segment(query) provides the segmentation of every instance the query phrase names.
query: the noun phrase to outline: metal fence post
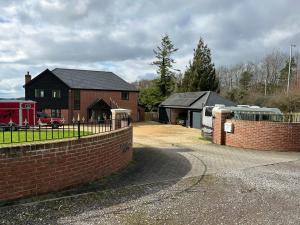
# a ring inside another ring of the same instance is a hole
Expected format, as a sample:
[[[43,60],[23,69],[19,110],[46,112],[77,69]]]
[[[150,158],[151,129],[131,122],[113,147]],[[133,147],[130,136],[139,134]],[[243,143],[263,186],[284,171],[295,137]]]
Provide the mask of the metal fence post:
[[[79,119],[77,123],[78,125],[78,139],[80,139],[80,121]]]
[[[39,133],[39,140],[41,140],[41,126],[39,122],[39,129],[38,127]]]
[[[11,124],[10,129],[10,134],[11,144],[13,141],[13,133],[12,135],[13,128]]]

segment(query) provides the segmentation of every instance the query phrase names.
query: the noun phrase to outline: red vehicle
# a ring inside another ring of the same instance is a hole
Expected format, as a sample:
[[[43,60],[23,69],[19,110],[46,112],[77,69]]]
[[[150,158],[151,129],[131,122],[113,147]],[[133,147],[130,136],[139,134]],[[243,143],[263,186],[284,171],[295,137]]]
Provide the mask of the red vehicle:
[[[63,119],[61,118],[55,118],[51,117],[47,114],[43,112],[37,112],[36,117],[37,115],[37,123],[43,126],[52,126],[53,128],[57,128],[62,125],[63,121]]]
[[[28,100],[0,100],[0,126],[3,127],[8,126],[12,126],[15,130],[19,127],[25,126],[48,125],[56,128],[62,125],[62,118],[50,118],[47,114],[43,113],[36,113],[36,102]]]

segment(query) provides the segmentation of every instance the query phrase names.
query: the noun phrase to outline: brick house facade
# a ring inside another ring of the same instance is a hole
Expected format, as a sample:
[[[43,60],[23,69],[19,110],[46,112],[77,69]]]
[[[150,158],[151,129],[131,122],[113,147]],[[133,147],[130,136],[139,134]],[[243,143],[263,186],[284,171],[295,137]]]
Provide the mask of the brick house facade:
[[[47,69],[31,80],[30,74],[25,75],[25,99],[36,101],[38,106],[38,111],[43,111],[52,117],[61,117],[70,123],[73,118],[77,118],[79,115],[87,120],[95,120],[110,116],[110,109],[115,108],[123,108],[131,110],[131,116],[134,122],[138,120],[138,92],[136,88],[116,75],[110,72],[66,69],[55,69],[51,71]]]

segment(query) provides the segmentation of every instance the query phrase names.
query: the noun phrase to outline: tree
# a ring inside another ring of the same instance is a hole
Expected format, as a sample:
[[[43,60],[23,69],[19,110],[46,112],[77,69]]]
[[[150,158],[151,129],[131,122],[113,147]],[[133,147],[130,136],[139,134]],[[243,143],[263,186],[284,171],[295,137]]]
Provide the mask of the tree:
[[[148,87],[140,88],[139,99],[139,103],[145,107],[147,111],[151,111],[161,103],[165,98],[162,96],[161,95],[158,84],[159,83],[159,79],[154,79],[156,80],[152,80]]]
[[[282,82],[286,82],[288,78],[289,68],[289,60],[286,60],[285,66],[281,69],[280,74],[280,79]],[[297,67],[294,57],[293,56],[291,60],[290,74],[291,78],[290,76],[291,80],[295,71],[296,71]]]
[[[284,64],[286,57],[286,55],[282,52],[278,50],[274,49],[271,53],[267,54],[262,60],[262,71],[260,82],[261,83],[265,82],[266,79],[270,85],[274,86],[278,85],[278,81],[280,77],[280,71]]]
[[[241,77],[239,81],[240,85],[243,90],[248,90],[248,89],[250,85],[251,79],[252,81],[253,74],[247,71],[244,71],[241,75]]]
[[[194,54],[193,61],[189,63],[189,67],[187,69],[184,74],[183,83],[183,89],[186,91],[218,91],[219,87],[219,81],[216,75],[215,69],[211,59],[211,53],[209,48],[204,43],[202,38],[200,38],[199,42],[196,49],[194,50]]]
[[[171,57],[173,53],[177,51],[178,49],[174,47],[174,46],[168,35],[166,35],[162,37],[161,44],[162,45],[158,46],[156,50],[153,50],[155,55],[156,60],[152,63],[154,65],[158,67],[157,70],[158,75],[159,73],[159,81],[158,85],[162,96],[169,96],[172,92],[174,88],[174,74],[172,70],[173,69],[173,65],[176,61]]]

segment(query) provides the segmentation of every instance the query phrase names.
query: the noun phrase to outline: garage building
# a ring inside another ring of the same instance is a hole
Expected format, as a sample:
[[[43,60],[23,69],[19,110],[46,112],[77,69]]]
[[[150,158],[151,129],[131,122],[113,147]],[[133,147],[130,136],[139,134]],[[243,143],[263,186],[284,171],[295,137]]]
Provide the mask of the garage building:
[[[203,91],[201,92],[193,92],[177,93],[173,94],[159,105],[159,120],[163,123],[167,123],[176,124],[179,120],[184,121],[186,126],[196,128],[201,128],[202,109],[206,106],[213,106],[216,104],[222,104],[226,106],[235,106],[235,103],[221,96],[214,92],[210,91]]]

